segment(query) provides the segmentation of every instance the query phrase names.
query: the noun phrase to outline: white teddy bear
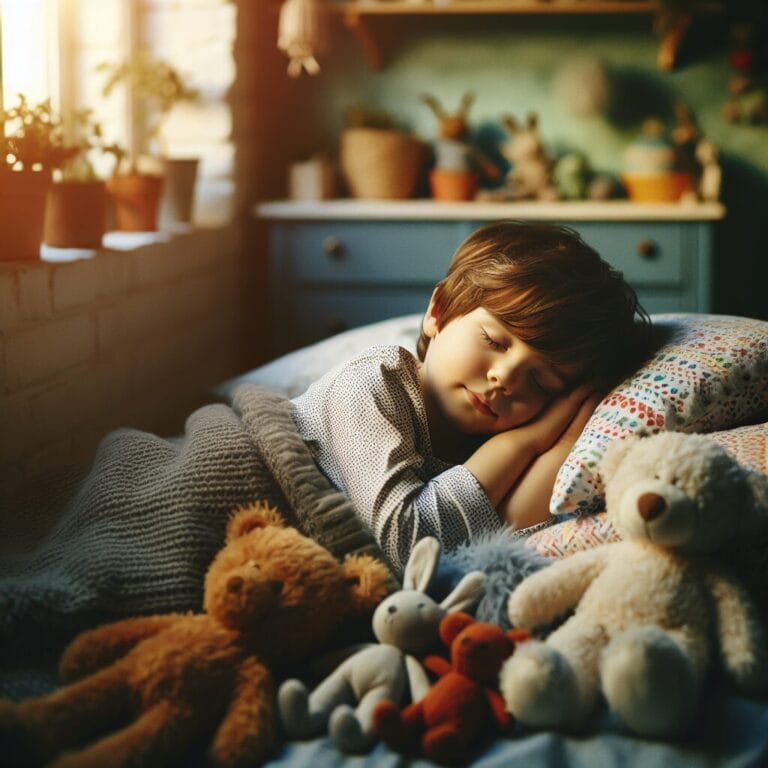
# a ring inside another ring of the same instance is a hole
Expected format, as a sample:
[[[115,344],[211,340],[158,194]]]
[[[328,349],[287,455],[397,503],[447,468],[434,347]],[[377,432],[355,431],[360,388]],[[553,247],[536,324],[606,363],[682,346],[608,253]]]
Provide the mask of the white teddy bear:
[[[511,593],[507,608],[513,626],[531,628],[545,624],[575,608],[573,615],[544,640],[522,643],[500,672],[500,685],[508,710],[521,722],[533,727],[573,729],[583,725],[596,706],[600,692],[629,729],[643,736],[667,738],[682,734],[696,715],[699,692],[706,673],[718,654],[725,674],[739,690],[750,694],[763,690],[768,682],[768,644],[757,610],[743,587],[718,568],[713,552],[736,536],[746,536],[765,521],[768,479],[739,465],[721,446],[704,436],[662,432],[649,437],[634,436],[611,444],[600,467],[605,482],[607,515],[624,540],[574,554],[528,577]]]

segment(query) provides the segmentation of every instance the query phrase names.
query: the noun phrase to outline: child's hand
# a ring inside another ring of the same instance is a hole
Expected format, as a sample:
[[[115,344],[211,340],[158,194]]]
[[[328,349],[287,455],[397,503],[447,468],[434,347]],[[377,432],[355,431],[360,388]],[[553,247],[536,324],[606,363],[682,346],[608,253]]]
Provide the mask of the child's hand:
[[[547,451],[560,439],[575,441],[600,399],[590,384],[584,384],[571,391],[553,400],[545,410],[531,422],[517,429],[525,432],[525,437],[535,454],[539,455]]]

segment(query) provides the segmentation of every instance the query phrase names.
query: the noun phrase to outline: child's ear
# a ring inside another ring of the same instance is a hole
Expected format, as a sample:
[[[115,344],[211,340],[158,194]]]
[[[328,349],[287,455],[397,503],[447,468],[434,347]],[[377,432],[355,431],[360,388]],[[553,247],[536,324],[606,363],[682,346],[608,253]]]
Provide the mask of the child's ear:
[[[434,289],[426,312],[422,324],[422,331],[427,338],[433,338],[440,329],[440,288],[439,286]]]

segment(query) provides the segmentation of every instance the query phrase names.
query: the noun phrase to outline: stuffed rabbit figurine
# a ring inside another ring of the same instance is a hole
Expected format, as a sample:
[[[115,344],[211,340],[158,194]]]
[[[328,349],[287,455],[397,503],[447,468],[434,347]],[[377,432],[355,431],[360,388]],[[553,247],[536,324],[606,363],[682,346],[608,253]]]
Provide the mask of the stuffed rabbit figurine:
[[[285,680],[278,691],[278,710],[285,734],[290,739],[312,738],[327,729],[340,750],[346,752],[362,752],[371,748],[376,740],[372,723],[372,712],[377,702],[387,699],[403,705],[409,691],[411,700],[420,700],[429,688],[429,680],[417,657],[426,654],[439,642],[438,626],[442,618],[449,612],[468,610],[483,596],[485,588],[485,576],[480,570],[467,573],[448,596],[439,604],[426,594],[440,558],[440,544],[435,538],[425,537],[415,545],[405,569],[402,589],[390,595],[377,607],[372,620],[373,631],[379,643],[366,646],[344,661],[310,693],[302,682],[296,679]]]

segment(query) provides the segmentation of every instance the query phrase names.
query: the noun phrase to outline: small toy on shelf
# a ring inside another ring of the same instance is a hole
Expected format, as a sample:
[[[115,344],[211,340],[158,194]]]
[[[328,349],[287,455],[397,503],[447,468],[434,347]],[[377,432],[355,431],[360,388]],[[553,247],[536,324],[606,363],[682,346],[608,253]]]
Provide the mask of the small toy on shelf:
[[[473,750],[485,739],[499,732],[507,733],[514,721],[505,710],[503,700],[497,688],[499,671],[503,663],[515,650],[516,644],[531,637],[527,631],[514,629],[505,631],[495,624],[478,622],[466,613],[455,613],[444,617],[439,628],[441,640],[450,650],[451,662],[439,656],[426,657],[424,665],[439,678],[422,699],[418,700],[401,711],[395,702],[383,701],[376,706],[373,716],[376,731],[386,744],[397,751],[410,752],[420,750],[427,758],[445,765],[464,764],[471,759]]]
[[[508,710],[521,722],[537,728],[582,728],[592,713],[602,692],[610,707],[633,732],[646,737],[680,737],[695,720],[705,677],[716,665],[741,693],[762,693],[768,683],[768,639],[756,603],[716,557],[729,546],[765,527],[768,479],[741,466],[722,446],[704,435],[667,432],[613,441],[599,466],[605,480],[607,516],[623,539],[579,552],[527,577],[513,592],[508,603],[509,620],[516,626],[534,628],[574,611],[544,642],[532,640],[522,645],[502,669],[499,682]]]
[[[553,180],[553,161],[546,152],[541,141],[538,128],[538,116],[531,112],[527,117],[525,125],[521,125],[514,116],[506,115],[501,119],[510,137],[501,147],[502,154],[512,165],[506,176],[504,188],[492,191],[487,198],[505,200],[532,199],[547,201],[557,200],[559,196]]]
[[[445,614],[470,609],[484,594],[485,576],[480,570],[467,573],[445,599],[439,604],[426,594],[437,568],[440,555],[440,543],[432,537],[424,537],[414,547],[405,569],[402,589],[391,594],[377,607],[372,620],[374,634],[379,643],[367,646],[345,660],[310,693],[299,679],[287,679],[278,691],[278,709],[285,733],[291,739],[309,738],[328,730],[336,745],[342,752],[362,752],[371,748],[375,740],[371,715],[376,704],[385,699],[401,703],[422,698],[429,687],[429,680],[418,659],[436,648],[439,640],[438,627]]]
[[[722,180],[722,170],[718,160],[718,149],[710,140],[703,138],[696,144],[696,158],[700,165],[700,173],[697,191],[699,197],[702,201],[715,202],[719,200]]]
[[[474,198],[481,174],[494,180],[501,175],[497,167],[483,156],[469,141],[469,125],[468,118],[469,110],[474,101],[473,93],[465,93],[458,111],[454,113],[446,113],[441,104],[434,96],[427,94],[421,95],[421,101],[431,109],[438,121],[438,138],[435,143],[435,164],[430,174],[430,185],[433,198],[441,200],[470,200]]]
[[[730,39],[728,59],[735,72],[728,84],[728,97],[723,107],[723,118],[730,123],[759,124],[768,123],[768,85],[765,74],[766,61],[763,60],[765,46],[765,31],[760,28],[756,20],[738,19],[732,23],[729,32]]]

